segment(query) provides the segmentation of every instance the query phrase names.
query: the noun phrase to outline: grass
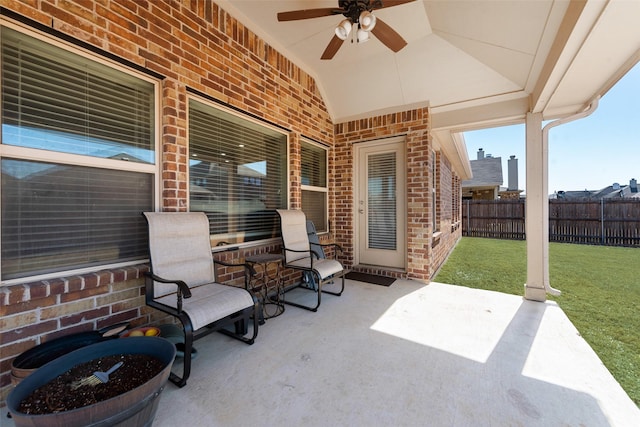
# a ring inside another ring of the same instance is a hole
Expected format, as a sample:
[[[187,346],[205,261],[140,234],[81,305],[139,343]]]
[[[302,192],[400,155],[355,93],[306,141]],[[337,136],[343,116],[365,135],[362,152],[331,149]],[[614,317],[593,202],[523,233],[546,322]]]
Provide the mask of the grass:
[[[548,298],[556,301],[615,378],[636,404],[640,407],[640,316],[638,312],[640,301],[640,285],[637,278],[637,269],[640,249],[551,243],[549,249],[550,285],[562,291],[562,296]],[[439,282],[518,295],[523,295],[526,278],[526,247],[524,241],[514,241],[464,237],[434,279]]]

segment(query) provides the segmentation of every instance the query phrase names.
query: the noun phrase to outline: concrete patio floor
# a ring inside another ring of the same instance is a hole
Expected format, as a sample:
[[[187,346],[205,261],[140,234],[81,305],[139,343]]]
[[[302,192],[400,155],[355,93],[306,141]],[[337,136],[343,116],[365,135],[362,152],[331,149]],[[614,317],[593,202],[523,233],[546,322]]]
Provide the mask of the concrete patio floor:
[[[326,295],[318,312],[314,313],[289,306],[281,316],[270,319],[262,326],[256,344],[249,346],[216,333],[196,342],[198,352],[188,384],[181,390],[167,383],[153,426],[157,427],[194,426],[617,426],[640,426],[640,411],[606,369],[557,304],[530,302],[516,296],[437,283],[426,284],[398,279],[390,288],[348,280],[345,292],[341,297]]]
[[[554,302],[540,303],[526,301],[521,297],[436,283],[427,284],[399,279],[390,288],[348,280],[345,293],[340,297],[326,295],[318,312],[314,313],[289,306],[281,316],[266,321],[252,347],[216,334],[196,343],[199,352],[188,385],[182,389],[167,385],[153,426],[170,427],[181,425],[216,426],[636,426],[640,425],[640,411],[606,369],[560,308]]]

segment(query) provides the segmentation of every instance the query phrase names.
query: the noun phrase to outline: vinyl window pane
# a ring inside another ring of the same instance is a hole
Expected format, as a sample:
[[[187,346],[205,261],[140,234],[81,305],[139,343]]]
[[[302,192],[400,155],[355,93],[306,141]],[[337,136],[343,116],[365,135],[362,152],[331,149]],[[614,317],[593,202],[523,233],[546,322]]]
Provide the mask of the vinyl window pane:
[[[209,218],[213,243],[221,245],[277,237],[279,230],[275,209],[286,208],[287,136],[271,128],[193,99],[189,102],[189,177],[190,211],[204,211]]]
[[[319,145],[304,141],[301,141],[301,177],[302,191],[301,195],[302,209],[308,220],[312,220],[317,232],[328,232],[327,181],[327,173],[328,153],[327,149]]]
[[[301,173],[302,185],[321,187],[327,187],[327,150],[323,148],[313,144],[302,142],[301,145]]]
[[[375,154],[368,157],[368,241],[368,247],[374,249],[397,250],[396,232],[397,228],[396,196],[397,192],[396,171],[396,156],[394,152],[388,153]]]
[[[326,229],[327,219],[327,211],[326,207],[327,203],[327,193],[325,192],[302,190],[302,210],[305,214],[307,219],[313,221],[315,227],[317,232],[324,232],[329,231]]]
[[[153,175],[141,173],[20,160],[2,159],[1,165],[2,171],[2,279],[8,279],[98,265],[144,258],[147,252],[147,230],[141,212],[150,208],[153,203]]]
[[[154,173],[149,173],[146,165],[155,163],[155,85],[149,81],[6,27],[1,27],[2,144],[13,146],[11,157],[5,155],[0,162],[2,174],[1,221],[2,280],[13,279],[144,259],[147,255],[147,232],[139,212],[154,209]],[[134,166],[128,172],[111,166],[95,167],[96,160],[88,157],[131,161]],[[60,159],[60,164],[50,159]]]
[[[2,144],[105,158],[114,158],[150,164],[154,163],[154,95],[153,84],[65,50],[48,44],[5,27],[2,31]]]

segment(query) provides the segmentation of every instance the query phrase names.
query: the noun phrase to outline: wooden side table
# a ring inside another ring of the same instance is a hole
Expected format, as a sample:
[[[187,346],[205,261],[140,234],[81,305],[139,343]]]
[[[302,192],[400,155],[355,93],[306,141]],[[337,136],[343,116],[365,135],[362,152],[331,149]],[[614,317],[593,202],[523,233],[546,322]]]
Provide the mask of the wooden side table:
[[[260,324],[264,324],[264,320],[278,316],[284,312],[284,290],[282,277],[283,257],[281,254],[266,253],[246,257],[245,261],[251,265],[257,273],[250,277],[249,285],[252,291],[258,298],[261,302],[262,307]],[[270,295],[271,291],[275,291],[275,293]]]

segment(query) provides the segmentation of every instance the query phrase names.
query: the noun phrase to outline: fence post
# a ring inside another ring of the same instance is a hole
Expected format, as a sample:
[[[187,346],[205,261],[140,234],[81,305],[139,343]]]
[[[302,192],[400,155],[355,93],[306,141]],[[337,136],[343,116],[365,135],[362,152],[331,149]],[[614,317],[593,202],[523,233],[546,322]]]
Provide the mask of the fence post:
[[[466,235],[469,236],[470,236],[470,201],[468,200],[466,201],[467,209],[467,220]]]
[[[601,243],[604,247],[605,243],[605,234],[604,215],[604,198],[601,198]]]

